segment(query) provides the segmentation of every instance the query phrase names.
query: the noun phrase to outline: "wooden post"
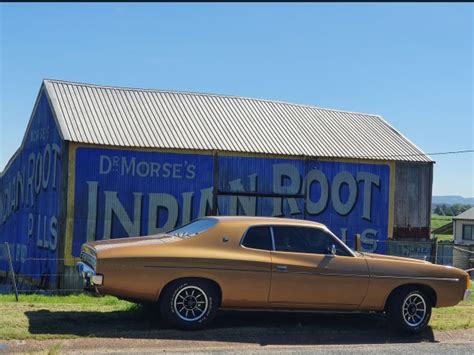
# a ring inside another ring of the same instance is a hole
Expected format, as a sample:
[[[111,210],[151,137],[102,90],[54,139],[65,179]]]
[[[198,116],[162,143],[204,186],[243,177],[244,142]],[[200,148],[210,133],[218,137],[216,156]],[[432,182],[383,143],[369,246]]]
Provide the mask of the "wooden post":
[[[16,300],[18,303],[18,292],[16,284],[15,275],[13,267],[13,265],[10,250],[8,242],[5,242],[9,264],[10,269],[11,273],[12,281],[15,293]]]
[[[213,174],[213,183],[212,204],[212,210],[211,214],[212,216],[216,216],[219,214],[218,203],[219,180],[219,157],[217,151],[214,153],[213,162],[214,167]]]
[[[355,236],[354,243],[354,247],[355,251],[360,251],[361,249],[361,238],[360,234],[356,234]]]
[[[434,252],[433,254],[433,249],[431,255],[433,256],[434,253],[434,260],[433,263],[436,264],[438,264],[438,241],[436,236],[434,239],[433,237],[434,248]],[[444,248],[443,251],[444,253]]]

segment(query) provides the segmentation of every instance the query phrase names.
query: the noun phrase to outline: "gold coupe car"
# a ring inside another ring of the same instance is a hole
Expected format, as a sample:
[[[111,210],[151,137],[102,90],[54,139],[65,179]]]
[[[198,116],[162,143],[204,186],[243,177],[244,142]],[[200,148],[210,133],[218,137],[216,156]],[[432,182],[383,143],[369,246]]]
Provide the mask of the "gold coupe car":
[[[453,306],[470,295],[470,279],[467,273],[457,268],[436,265],[420,260],[352,251],[324,225],[304,220],[258,217],[206,217],[195,221],[167,233],[154,236],[129,238],[92,242],[83,245],[78,269],[87,287],[93,287],[97,292],[139,302],[157,302],[163,318],[180,329],[198,329],[210,323],[215,316],[218,308],[233,309],[371,311],[384,311],[392,324],[398,328],[413,333],[422,330],[429,322],[432,307]]]

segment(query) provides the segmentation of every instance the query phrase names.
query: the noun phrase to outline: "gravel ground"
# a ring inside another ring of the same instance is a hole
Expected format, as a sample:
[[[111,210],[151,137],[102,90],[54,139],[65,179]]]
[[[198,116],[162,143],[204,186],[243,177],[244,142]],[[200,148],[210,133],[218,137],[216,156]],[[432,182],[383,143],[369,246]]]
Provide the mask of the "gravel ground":
[[[455,334],[443,334],[447,332],[440,332],[436,337],[440,339],[448,339],[434,342],[375,344],[317,345],[294,345],[290,346],[250,344],[246,343],[218,343],[206,341],[201,342],[173,340],[159,340],[86,338],[82,339],[33,341],[9,341],[1,343],[9,346],[0,351],[6,353],[33,353],[37,352],[69,354],[122,354],[181,353],[206,354],[212,353],[219,354],[325,354],[403,354],[407,353],[414,354],[472,354],[474,347],[474,332],[459,331]]]

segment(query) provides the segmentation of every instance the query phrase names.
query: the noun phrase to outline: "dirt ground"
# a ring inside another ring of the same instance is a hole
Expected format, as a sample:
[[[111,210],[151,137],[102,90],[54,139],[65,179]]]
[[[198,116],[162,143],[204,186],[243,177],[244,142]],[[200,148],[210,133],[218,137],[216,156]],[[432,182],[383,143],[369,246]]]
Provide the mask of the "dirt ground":
[[[405,350],[421,344],[463,344],[464,348],[470,349],[474,348],[474,329],[451,331],[434,331],[427,329],[424,333],[414,336],[401,335],[391,332],[382,318],[374,314],[338,314],[239,312],[219,312],[214,325],[204,330],[187,332],[171,329],[159,321],[155,322],[145,319],[142,324],[134,323],[134,328],[118,324],[114,326],[107,324],[106,328],[100,328],[100,317],[96,319],[96,324],[79,323],[77,328],[68,328],[55,327],[54,333],[58,336],[77,336],[73,339],[25,340],[0,340],[0,352],[9,353],[43,352],[48,353],[108,353],[112,352],[129,353],[176,352],[247,352],[254,353],[262,350],[273,352],[289,352],[302,353],[319,349],[331,349],[335,346],[350,350],[368,344],[372,346],[385,346],[389,344],[395,344]],[[47,330],[51,335],[51,324],[35,324],[33,317],[30,326],[30,332],[39,334]],[[69,322],[75,322],[70,317]]]

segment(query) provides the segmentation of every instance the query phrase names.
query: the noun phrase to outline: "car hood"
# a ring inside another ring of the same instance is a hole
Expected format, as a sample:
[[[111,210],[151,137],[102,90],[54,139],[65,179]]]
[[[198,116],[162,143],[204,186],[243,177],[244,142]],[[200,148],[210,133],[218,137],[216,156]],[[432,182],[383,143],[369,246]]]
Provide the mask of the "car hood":
[[[402,261],[415,263],[426,264],[431,264],[430,262],[418,259],[403,257],[394,256],[388,255],[384,255],[372,253],[363,253],[364,257],[372,259],[387,260]]]

